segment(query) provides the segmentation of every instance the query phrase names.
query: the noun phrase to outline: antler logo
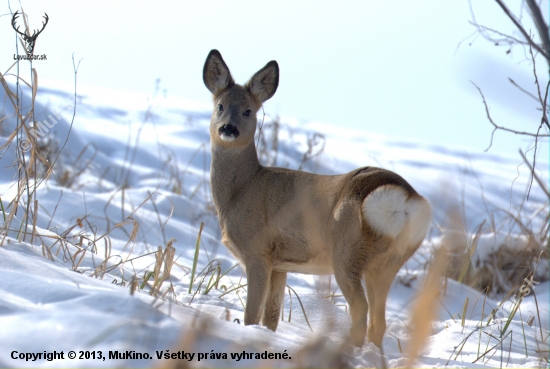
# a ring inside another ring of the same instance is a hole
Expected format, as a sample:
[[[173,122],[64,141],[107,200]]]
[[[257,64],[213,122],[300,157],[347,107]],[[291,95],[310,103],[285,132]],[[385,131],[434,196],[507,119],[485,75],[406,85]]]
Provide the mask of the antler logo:
[[[33,53],[36,40],[39,34],[43,31],[47,24],[49,19],[48,15],[45,12],[45,22],[42,23],[42,29],[34,31],[32,35],[29,35],[25,32],[19,31],[19,26],[16,27],[16,22],[18,15],[18,10],[13,14],[12,21],[12,26],[17,33],[19,33],[25,42],[27,55],[32,55]]]

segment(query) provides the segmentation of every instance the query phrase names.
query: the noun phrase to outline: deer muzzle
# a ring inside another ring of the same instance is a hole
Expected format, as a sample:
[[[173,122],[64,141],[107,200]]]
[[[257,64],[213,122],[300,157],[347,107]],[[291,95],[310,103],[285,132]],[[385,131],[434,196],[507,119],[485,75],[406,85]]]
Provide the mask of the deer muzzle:
[[[239,133],[238,128],[231,124],[225,124],[220,127],[219,126],[218,133],[219,133],[222,140],[227,141],[232,141],[236,139],[239,135]]]

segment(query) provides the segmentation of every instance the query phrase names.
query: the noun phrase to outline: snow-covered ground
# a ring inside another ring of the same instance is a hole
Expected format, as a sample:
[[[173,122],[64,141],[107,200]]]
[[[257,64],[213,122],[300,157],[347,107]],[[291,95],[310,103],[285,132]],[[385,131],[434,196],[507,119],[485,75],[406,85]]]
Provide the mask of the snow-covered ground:
[[[283,316],[276,334],[262,327],[242,325],[246,288],[246,275],[221,243],[217,219],[212,208],[209,181],[210,151],[208,130],[210,102],[183,101],[158,95],[153,98],[124,91],[78,88],[76,116],[67,142],[72,114],[71,91],[52,83],[40,87],[35,109],[37,121],[49,121],[46,136],[38,141],[46,146],[63,149],[52,177],[37,188],[36,235],[29,224],[25,232],[22,206],[0,241],[0,367],[145,367],[176,364],[177,354],[192,366],[220,367],[297,366],[327,367],[340,364],[359,367],[404,366],[410,331],[409,317],[424,280],[433,248],[442,243],[442,228],[453,228],[446,216],[456,207],[463,218],[461,225],[472,237],[485,219],[475,256],[482,259],[504,241],[516,248],[526,246],[501,209],[531,215],[546,206],[548,199],[535,183],[528,202],[523,201],[530,174],[514,151],[510,157],[468,154],[465,149],[411,141],[401,137],[373,136],[365,132],[351,131],[321,123],[300,124],[283,117],[280,138],[275,164],[329,174],[342,173],[363,165],[381,166],[398,172],[431,201],[435,212],[433,226],[420,250],[399,273],[391,289],[387,306],[387,328],[382,352],[372,344],[353,349],[344,342],[351,323],[344,301],[338,294],[334,279],[289,274]],[[531,290],[507,327],[515,297],[497,293],[490,298],[467,286],[448,278],[442,289],[430,337],[417,362],[419,366],[488,367],[512,366],[535,367],[548,366],[549,282],[538,283],[536,273]],[[1,150],[0,195],[5,212],[0,217],[0,224],[13,208],[8,206],[18,190],[15,145]],[[155,254],[160,246],[163,253],[170,243],[175,249],[175,262],[166,281],[153,293]],[[302,163],[308,139],[311,143],[316,132],[325,136],[323,153]],[[7,101],[2,113],[9,118],[0,123],[0,145],[4,144],[15,127]],[[204,222],[195,277],[189,294],[193,261],[201,222]],[[548,274],[548,260],[542,260],[539,273]],[[501,309],[490,319],[491,311],[505,299]],[[536,217],[530,225],[536,230],[541,220]],[[492,237],[492,223],[502,232]],[[539,159],[538,169],[549,165]],[[264,358],[275,353],[280,359]]]

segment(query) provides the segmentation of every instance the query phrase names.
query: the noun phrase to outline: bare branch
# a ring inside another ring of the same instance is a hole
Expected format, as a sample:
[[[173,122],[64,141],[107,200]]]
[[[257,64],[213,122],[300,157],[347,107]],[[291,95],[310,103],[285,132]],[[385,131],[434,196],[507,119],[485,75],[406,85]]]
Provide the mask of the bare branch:
[[[548,95],[548,85],[546,89],[546,94],[543,100],[543,97],[542,99],[540,86],[538,78],[536,71],[536,61],[531,47],[530,46],[529,51],[532,59],[533,67],[533,71],[536,87],[537,85],[538,100],[541,104],[542,114],[541,123],[546,123],[547,127],[550,128],[550,126],[548,123],[547,112],[546,107],[547,107],[546,103]]]
[[[510,45],[517,44],[525,45],[526,46],[530,44],[525,41],[520,40],[514,37],[499,31],[483,25],[480,25],[474,22],[469,21],[470,24],[476,27],[479,33],[487,40],[496,44],[499,44],[505,42]],[[496,39],[492,37],[489,33],[493,33],[503,38],[501,39]]]
[[[514,86],[527,95],[538,102],[539,102],[539,99],[534,95],[517,84],[512,78],[508,78],[509,80]]]
[[[532,71],[536,89],[536,93],[532,93],[522,87],[512,79],[508,78],[513,85],[538,103],[542,112],[536,133],[518,131],[498,125],[492,119],[487,102],[481,90],[474,82],[470,81],[478,90],[482,98],[488,120],[493,126],[489,145],[485,151],[488,151],[492,146],[494,135],[497,130],[501,130],[519,135],[535,137],[532,164],[528,162],[524,154],[520,151],[523,158],[531,170],[532,174],[527,195],[528,200],[534,178],[541,184],[540,180],[534,172],[536,162],[538,143],[541,138],[549,138],[550,134],[540,134],[541,131],[548,133],[550,130],[550,125],[548,117],[549,110],[547,105],[550,86],[550,79],[546,84],[546,88],[541,92],[541,85],[537,73],[536,56],[540,53],[546,60],[550,67],[550,41],[549,28],[542,16],[539,5],[537,5],[536,0],[525,0],[530,10],[532,19],[536,26],[542,43],[542,47],[534,41],[534,36],[526,31],[521,22],[510,10],[506,5],[503,0],[495,0],[525,39],[525,42],[496,30],[477,24],[470,1],[470,10],[472,13],[473,23],[481,36],[497,45],[501,43],[507,44],[511,47],[515,45],[523,45],[526,59],[530,59],[532,66]],[[528,54],[526,53],[525,46],[528,50]],[[548,195],[548,191],[544,188],[545,191]]]
[[[540,46],[536,44],[527,32],[526,32],[521,23],[503,2],[502,0],[495,0],[518,29],[523,35],[530,45],[534,48],[545,57],[548,63],[550,64],[550,56],[547,52],[547,50],[543,50]],[[548,32],[548,29],[545,31]]]
[[[542,104],[543,111],[544,111],[542,119],[544,123],[545,123],[547,127],[550,127],[550,123],[549,122],[547,113],[548,109],[547,101],[550,87],[550,80],[549,80],[546,87],[544,101]]]
[[[533,20],[536,26],[543,45],[544,50],[546,51],[546,55],[550,55],[550,38],[548,26],[545,22],[540,11],[540,7],[536,4],[535,0],[525,0],[531,12]]]
[[[532,175],[542,189],[549,198],[550,198],[550,193],[546,187],[546,185],[544,181],[537,175],[533,166],[532,166],[527,158],[521,149],[520,148],[519,152],[527,166],[528,166],[532,174]]]
[[[482,98],[484,106],[486,111],[487,117],[490,122],[494,127],[494,129],[491,135],[491,140],[490,144],[485,151],[486,153],[492,145],[493,138],[495,130],[501,130],[509,132],[520,135],[532,136],[537,138],[542,137],[550,137],[550,135],[543,135],[536,133],[525,132],[513,130],[502,126],[497,125],[493,120],[490,114],[488,106],[484,95],[479,87],[472,81],[470,81],[478,90]]]

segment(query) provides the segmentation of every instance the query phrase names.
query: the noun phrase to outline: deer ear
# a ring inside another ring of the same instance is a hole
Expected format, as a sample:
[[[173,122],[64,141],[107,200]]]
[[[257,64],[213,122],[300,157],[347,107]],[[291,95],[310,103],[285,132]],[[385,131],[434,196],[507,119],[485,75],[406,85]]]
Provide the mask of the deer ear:
[[[203,71],[203,80],[207,88],[214,94],[234,83],[234,81],[227,66],[218,50],[211,50],[206,59]]]
[[[272,97],[275,93],[277,89],[279,81],[279,69],[278,65],[276,61],[270,61],[266,66],[256,73],[250,80],[246,85],[246,86],[250,91],[253,94],[262,102],[264,102]]]

